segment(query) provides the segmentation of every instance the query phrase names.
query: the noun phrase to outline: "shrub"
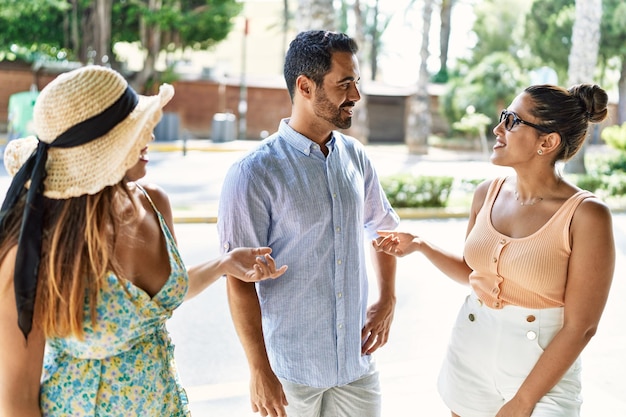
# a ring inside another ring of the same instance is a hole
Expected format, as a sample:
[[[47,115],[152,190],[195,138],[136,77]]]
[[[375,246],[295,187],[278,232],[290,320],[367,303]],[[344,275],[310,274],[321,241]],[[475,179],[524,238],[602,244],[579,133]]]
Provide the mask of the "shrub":
[[[381,179],[382,186],[391,204],[395,208],[401,208],[446,207],[454,179],[453,177],[445,176],[423,176],[401,175],[396,175]]]
[[[626,151],[626,123],[623,123],[621,126],[615,125],[607,127],[602,130],[601,136],[604,141],[610,146],[614,148],[623,152]]]

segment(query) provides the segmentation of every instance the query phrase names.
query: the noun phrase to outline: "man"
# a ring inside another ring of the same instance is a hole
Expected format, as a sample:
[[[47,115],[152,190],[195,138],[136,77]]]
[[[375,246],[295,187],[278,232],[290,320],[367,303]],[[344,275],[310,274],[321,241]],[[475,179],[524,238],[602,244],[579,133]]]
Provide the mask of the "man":
[[[276,261],[289,267],[282,279],[254,286],[228,279],[228,295],[234,323],[248,360],[251,373],[251,403],[253,411],[273,417],[379,417],[381,406],[379,379],[371,354],[387,342],[395,306],[395,258],[372,249],[372,258],[379,289],[379,299],[368,308],[368,284],[364,243],[377,236],[376,230],[397,227],[399,220],[384,194],[375,171],[359,142],[334,130],[350,128],[355,103],[361,98],[358,88],[359,74],[356,42],[346,35],[324,31],[307,31],[299,34],[291,43],[285,59],[284,74],[292,104],[291,117],[281,121],[278,131],[267,139],[255,150],[231,167],[226,177],[220,200],[218,231],[225,252],[241,246],[270,246]]]

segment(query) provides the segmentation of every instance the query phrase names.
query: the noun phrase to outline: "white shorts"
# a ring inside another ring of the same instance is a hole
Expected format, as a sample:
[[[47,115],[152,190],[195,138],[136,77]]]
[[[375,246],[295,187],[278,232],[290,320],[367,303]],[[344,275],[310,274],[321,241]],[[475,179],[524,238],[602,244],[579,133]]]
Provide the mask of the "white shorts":
[[[467,298],[458,315],[439,377],[438,386],[442,399],[453,412],[463,417],[493,417],[504,404],[513,397],[542,354],[544,349],[563,325],[563,308],[531,309],[508,305],[498,310],[484,306],[473,291]],[[537,404],[531,417],[576,417],[580,416],[581,396],[581,365],[579,357],[561,380]]]
[[[378,371],[373,370],[368,374],[360,379],[346,385],[327,388],[316,388],[293,383],[280,378],[281,383],[289,404],[286,408],[287,414],[290,417],[381,417],[381,392]]]

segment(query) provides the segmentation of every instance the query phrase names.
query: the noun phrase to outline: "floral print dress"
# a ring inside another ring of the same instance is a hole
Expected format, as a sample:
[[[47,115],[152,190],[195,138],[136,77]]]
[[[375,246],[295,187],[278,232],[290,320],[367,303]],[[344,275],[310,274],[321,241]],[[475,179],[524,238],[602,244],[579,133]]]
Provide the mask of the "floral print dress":
[[[172,236],[163,218],[153,204],[166,240],[170,260],[171,274],[161,290],[153,297],[134,285],[111,274],[107,277],[99,294],[96,325],[92,327],[91,320],[87,318],[84,323],[85,337],[83,341],[73,338],[55,338],[47,339],[41,385],[40,404],[43,416],[148,417],[167,417],[190,416],[187,396],[180,383],[174,362],[173,347],[165,325],[167,319],[171,317],[173,310],[181,304],[188,287],[188,276]],[[89,318],[89,305],[85,305],[85,315]]]

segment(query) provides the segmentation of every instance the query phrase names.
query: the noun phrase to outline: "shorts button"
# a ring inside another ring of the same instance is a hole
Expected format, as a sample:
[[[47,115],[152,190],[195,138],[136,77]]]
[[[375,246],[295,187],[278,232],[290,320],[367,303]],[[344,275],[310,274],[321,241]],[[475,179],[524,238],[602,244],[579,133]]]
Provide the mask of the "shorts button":
[[[526,321],[530,323],[535,321],[535,319],[536,319],[534,315],[528,315],[526,319]]]
[[[470,313],[468,316],[468,319],[473,322],[475,320],[475,316],[474,315]]]
[[[526,335],[526,337],[530,340],[535,340],[537,336],[535,332],[533,331],[528,331]]]

